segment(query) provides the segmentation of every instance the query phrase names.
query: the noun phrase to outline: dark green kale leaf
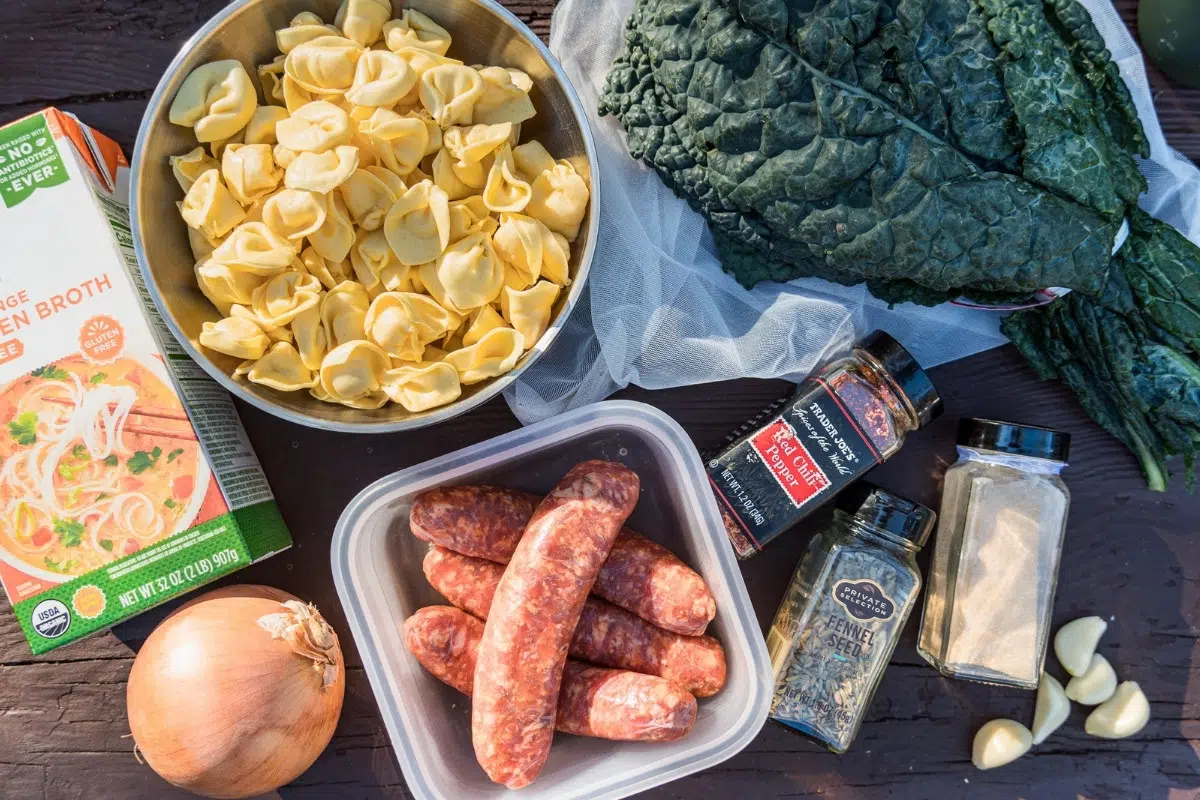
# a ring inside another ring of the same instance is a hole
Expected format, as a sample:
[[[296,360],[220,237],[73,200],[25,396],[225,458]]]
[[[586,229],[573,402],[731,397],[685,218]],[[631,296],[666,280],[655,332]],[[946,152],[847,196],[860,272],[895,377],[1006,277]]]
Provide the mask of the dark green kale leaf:
[[[867,282],[873,292],[893,301],[939,302],[955,295],[1022,294],[1053,285],[1098,293],[1104,286],[1113,236],[1126,208],[1146,188],[1132,155],[1146,148],[1132,103],[1089,18],[1067,0],[836,0],[640,0],[628,26],[626,50],[614,64],[600,108],[621,118],[631,154],[655,167],[668,185],[708,219],[724,267],[746,285],[812,275],[847,284]]]
[[[1151,489],[1162,491],[1167,487],[1170,458],[1183,457],[1189,489],[1194,485],[1194,463],[1200,447],[1200,364],[1197,360],[1200,328],[1200,250],[1170,227],[1135,209],[1130,215],[1131,235],[1114,260],[1116,266],[1102,294],[1090,299],[1076,292],[1047,306],[1008,316],[1001,327],[1043,379],[1060,379],[1075,392],[1087,413],[1138,456]]]

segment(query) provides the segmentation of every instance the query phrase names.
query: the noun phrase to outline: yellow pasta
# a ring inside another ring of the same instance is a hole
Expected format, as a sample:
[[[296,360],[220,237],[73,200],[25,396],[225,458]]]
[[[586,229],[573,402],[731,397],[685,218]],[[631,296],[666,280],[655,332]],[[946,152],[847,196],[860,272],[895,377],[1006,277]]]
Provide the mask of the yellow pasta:
[[[258,359],[265,353],[271,343],[269,337],[252,321],[238,317],[227,317],[215,322],[204,322],[198,339],[201,345],[212,350],[241,359]]]
[[[405,9],[399,17],[384,24],[382,32],[387,47],[394,52],[409,48],[415,48],[431,52],[439,56],[445,56],[451,45],[451,34],[427,16],[415,10]]]
[[[516,174],[511,148],[506,144],[498,150],[482,195],[486,206],[491,210],[498,213],[510,213],[521,212],[528,204],[532,194],[531,186]]]
[[[417,75],[407,61],[387,49],[367,51],[359,60],[353,82],[345,95],[347,100],[360,107],[376,107],[393,106],[404,98],[417,83]]]
[[[276,43],[279,50],[286,55],[299,46],[319,37],[333,35],[339,35],[337,29],[326,25],[319,16],[311,12],[302,12],[293,18],[288,27],[276,31]]]
[[[222,159],[221,174],[232,195],[243,207],[248,206],[276,190],[283,175],[282,171],[275,164],[271,146],[266,144],[249,145],[241,144],[230,144],[225,150]]]
[[[476,344],[447,353],[444,360],[458,371],[460,380],[464,385],[469,385],[502,375],[512,370],[524,350],[524,340],[521,333],[512,328],[505,327],[494,329],[485,334]]]
[[[388,212],[398,197],[392,188],[371,171],[359,168],[337,188],[354,224],[367,231],[379,230]],[[406,190],[401,182],[401,193]]]
[[[241,206],[222,181],[218,170],[210,169],[199,177],[187,192],[181,206],[181,214],[189,226],[197,230],[210,239],[218,239],[226,235],[244,220],[245,216]]]
[[[462,310],[473,309],[486,304],[497,298],[504,284],[504,268],[494,249],[490,238],[480,233],[472,233],[447,248],[436,262],[436,273],[447,298],[454,308]]]
[[[347,280],[326,293],[321,304],[322,321],[331,347],[366,338],[364,324],[370,300],[365,288],[354,281]]]
[[[211,259],[195,265],[195,274],[198,285],[204,295],[224,316],[228,316],[233,305],[250,303],[254,291],[267,279],[263,276],[258,275],[217,262]]]
[[[306,190],[323,194],[328,194],[345,182],[359,167],[359,154],[357,148],[349,145],[341,145],[322,153],[300,152],[286,169],[284,180],[286,188]]]
[[[250,381],[282,391],[288,392],[313,387],[317,382],[316,377],[310,369],[306,367],[294,345],[288,342],[278,342],[261,358],[254,362],[245,375]]]
[[[393,368],[384,373],[382,387],[387,396],[410,412],[416,413],[448,404],[461,397],[461,386],[457,369],[448,363],[431,362]]]
[[[554,159],[539,141],[534,140],[520,145],[513,148],[513,159],[518,172],[525,181],[531,183],[541,174],[545,171],[553,168],[556,164]]]
[[[570,283],[570,241],[578,237],[591,197],[586,181],[568,161],[557,161],[538,140],[521,143],[522,122],[534,116],[531,78],[518,68],[467,65],[449,56],[453,37],[436,20],[414,9],[402,9],[393,20],[391,0],[343,0],[332,25],[313,12],[298,13],[274,37],[281,56],[256,67],[266,106],[260,106],[245,68],[235,61],[207,63],[186,78],[171,107],[172,122],[193,127],[202,146],[170,159],[171,169],[185,196],[178,209],[185,219],[197,286],[222,315],[202,328],[199,345],[241,361],[233,375],[280,391],[309,391],[317,400],[373,410],[391,402],[415,414],[458,400],[464,387],[508,373],[548,329],[562,288]]]
[[[297,314],[291,323],[291,327],[298,353],[302,362],[306,368],[312,371],[318,370],[328,349],[328,341],[322,321],[319,305],[314,305]]]
[[[497,231],[499,224],[484,204],[481,195],[473,195],[466,198],[449,203],[450,234],[449,241],[456,242],[471,233],[482,233],[491,237]]]
[[[384,292],[373,300],[364,321],[365,331],[369,340],[377,345],[393,358],[405,361],[420,361],[426,345],[443,337],[460,324],[461,318],[451,313],[427,296],[409,292]]]
[[[562,235],[569,241],[576,240],[589,200],[589,191],[584,181],[568,162],[560,162],[539,174],[532,182],[530,200],[524,212],[544,223],[551,230]]]
[[[359,124],[358,129],[371,143],[383,166],[399,175],[407,174],[415,169],[424,155],[429,141],[427,128],[423,121],[417,118],[404,117],[388,109],[379,108],[370,117]]]
[[[263,220],[266,225],[279,235],[293,241],[301,240],[320,229],[324,223],[327,215],[327,204],[324,195],[308,191],[292,189],[284,189],[270,196],[263,208]]]
[[[504,318],[515,329],[521,333],[526,348],[533,347],[548,327],[554,303],[560,292],[559,286],[544,280],[525,290],[517,290],[506,287],[501,294],[501,307]]]
[[[285,61],[285,75],[291,78],[303,89],[317,96],[343,95],[353,83],[358,61],[365,51],[363,47],[350,39],[334,35],[329,35],[313,39],[300,45],[287,54]]]
[[[503,317],[490,305],[484,305],[472,312],[467,321],[467,327],[463,335],[462,341],[463,345],[468,346],[475,344],[485,335],[492,330],[507,326]]]
[[[418,265],[436,260],[449,244],[449,220],[448,199],[445,192],[426,179],[413,186],[393,205],[384,221],[384,230],[388,243],[401,264]]]
[[[280,54],[271,63],[256,66],[256,71],[263,91],[263,95],[267,103],[276,106],[285,106],[285,100],[282,83],[286,57]]]
[[[286,119],[289,115],[286,109],[276,105],[268,105],[257,108],[245,128],[243,138],[244,144],[260,144],[275,145],[278,141],[276,133],[276,127],[279,121]]]
[[[257,93],[249,75],[241,63],[235,60],[224,60],[205,64],[195,69],[185,78],[168,112],[168,119],[174,124],[192,128],[198,141],[204,143],[229,138],[246,126],[257,107]]]
[[[486,67],[478,71],[482,82],[482,90],[475,102],[473,110],[473,122],[485,124],[508,123],[518,124],[535,116],[536,112],[529,97],[528,88],[523,89],[513,81],[513,75],[504,67]]]
[[[344,31],[347,37],[364,47],[370,47],[380,39],[384,25],[391,17],[392,11],[391,0],[343,0],[335,18],[335,25]]]
[[[273,277],[253,292],[251,306],[257,320],[267,329],[288,326],[297,315],[311,308],[315,308],[321,299],[321,284],[316,277],[298,272],[289,271]]]
[[[391,368],[391,362],[387,354],[375,344],[365,340],[356,340],[339,345],[331,350],[324,358],[320,370],[320,384],[323,391],[332,401],[356,407],[379,407],[389,399],[381,390],[381,382],[385,372]]]
[[[277,123],[276,134],[280,144],[293,151],[321,153],[341,145],[349,144],[352,133],[351,124],[347,113],[339,107],[326,101],[312,101],[292,112],[288,118]]]
[[[445,64],[432,67],[423,73],[420,78],[419,94],[421,103],[441,129],[471,122],[473,109],[484,88],[482,79],[477,71],[465,65]]]
[[[205,151],[203,147],[197,147],[183,155],[170,157],[169,161],[174,175],[182,190],[186,193],[201,175],[211,169],[220,169],[220,164]]]
[[[350,252],[350,257],[353,268],[354,278],[368,290],[373,289],[380,283],[383,271],[398,262],[382,230],[368,231],[364,230],[360,231]]]
[[[212,254],[212,260],[241,271],[267,277],[286,270],[297,256],[299,246],[276,233],[263,222],[246,222],[237,227]]]
[[[449,200],[454,201],[461,200],[475,194],[477,186],[466,184],[457,174],[453,157],[449,155],[449,150],[443,149],[437,153],[433,160],[432,167],[432,181],[445,192]],[[464,169],[479,165],[465,164]],[[472,173],[467,172],[469,178]]]
[[[327,214],[324,222],[318,230],[310,234],[308,238],[313,248],[327,261],[336,263],[344,261],[348,257],[355,240],[355,230],[342,197],[336,193],[327,195]]]
[[[311,246],[304,250],[299,259],[300,265],[303,271],[318,278],[324,288],[328,290],[332,289],[344,281],[351,279],[351,275],[346,270],[345,262],[328,262]]]

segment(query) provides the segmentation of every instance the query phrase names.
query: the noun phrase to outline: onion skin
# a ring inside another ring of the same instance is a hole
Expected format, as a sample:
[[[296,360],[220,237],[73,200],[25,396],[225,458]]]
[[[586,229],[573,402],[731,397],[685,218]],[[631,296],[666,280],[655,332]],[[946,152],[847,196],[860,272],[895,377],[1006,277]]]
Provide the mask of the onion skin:
[[[130,673],[127,694],[129,724],[139,752],[156,773],[174,785],[211,798],[247,798],[275,790],[302,775],[328,745],[340,716],[345,690],[345,670],[341,650],[334,644],[335,673],[332,683],[322,690],[323,675],[311,659],[298,655],[287,641],[273,638],[256,623],[261,617],[286,611],[281,603],[298,600],[291,594],[265,586],[237,585],[212,591],[190,601],[165,619],[143,644]]]

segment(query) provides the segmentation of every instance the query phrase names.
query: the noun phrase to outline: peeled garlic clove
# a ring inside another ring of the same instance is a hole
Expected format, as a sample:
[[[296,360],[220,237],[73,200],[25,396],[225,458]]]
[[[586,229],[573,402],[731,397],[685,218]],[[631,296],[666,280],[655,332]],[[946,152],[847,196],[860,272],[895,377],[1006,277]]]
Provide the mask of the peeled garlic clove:
[[[1112,696],[1092,711],[1085,721],[1085,732],[1092,736],[1109,739],[1117,739],[1129,737],[1140,731],[1149,721],[1150,707],[1147,699],[1137,683],[1133,681],[1126,681],[1119,685]]]
[[[995,719],[983,725],[974,737],[972,759],[975,766],[982,771],[1009,764],[1026,753],[1032,745],[1032,734],[1026,727],[1015,721],[1008,719]]]
[[[1063,668],[1073,676],[1081,676],[1087,671],[1097,644],[1107,627],[1107,623],[1099,617],[1091,616],[1074,620],[1061,627],[1055,636],[1054,643],[1055,654]]]
[[[1037,745],[1044,741],[1067,720],[1070,710],[1070,703],[1061,683],[1051,675],[1043,672],[1039,684],[1032,730],[1032,744]]]
[[[1067,698],[1084,705],[1097,705],[1106,701],[1113,696],[1117,686],[1117,677],[1109,662],[1102,655],[1094,654],[1088,667],[1084,674],[1073,678],[1068,683],[1065,691]]]

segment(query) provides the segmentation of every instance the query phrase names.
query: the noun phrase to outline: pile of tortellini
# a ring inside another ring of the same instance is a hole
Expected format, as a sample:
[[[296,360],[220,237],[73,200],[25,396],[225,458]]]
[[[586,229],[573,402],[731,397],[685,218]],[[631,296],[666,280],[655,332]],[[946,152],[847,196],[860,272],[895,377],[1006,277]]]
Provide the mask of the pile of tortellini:
[[[537,140],[519,144],[521,124],[535,115],[529,76],[514,68],[469,66],[447,56],[452,36],[429,17],[409,9],[393,20],[390,0],[345,0],[331,26],[313,13],[301,13],[276,35],[281,56],[256,69],[267,105],[261,105],[249,73],[236,59],[204,64],[186,77],[169,111],[170,122],[192,128],[201,146],[170,161],[185,196],[180,206],[196,261],[195,279],[224,319],[203,323],[200,345],[243,360],[233,375],[283,391],[309,390],[317,399],[361,409],[378,409],[390,400],[415,413],[455,401],[466,386],[507,373],[548,328],[555,300],[569,281],[570,243],[577,239],[589,199],[589,187],[568,161],[556,161]]]

